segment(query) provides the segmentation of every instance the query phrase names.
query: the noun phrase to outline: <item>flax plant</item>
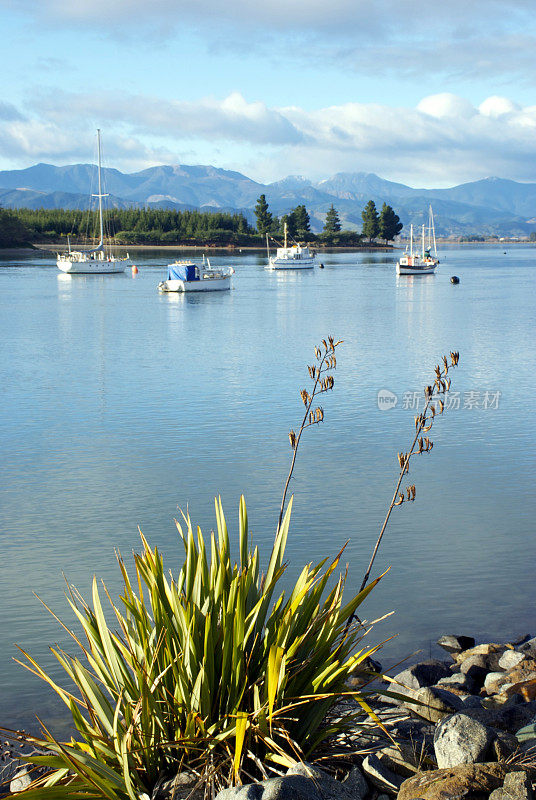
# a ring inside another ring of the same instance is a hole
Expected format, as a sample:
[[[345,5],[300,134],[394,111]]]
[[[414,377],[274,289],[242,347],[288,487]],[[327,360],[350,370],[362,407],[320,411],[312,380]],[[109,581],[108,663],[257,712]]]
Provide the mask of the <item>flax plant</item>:
[[[239,561],[231,563],[229,535],[220,499],[216,501],[217,530],[206,543],[199,527],[195,533],[188,514],[177,526],[185,551],[185,560],[176,578],[165,572],[162,557],[142,536],[143,551],[135,557],[135,579],[131,580],[121,556],[117,556],[124,586],[119,605],[94,578],[91,605],[73,589],[68,601],[81,626],[85,640],[64,626],[80,651],[76,657],[55,646],[51,651],[78,692],[59,686],[28,653],[23,652],[25,666],[49,684],[68,707],[79,736],[61,744],[43,727],[42,737],[26,737],[26,741],[48,752],[28,760],[49,770],[22,796],[38,800],[66,798],[134,800],[150,796],[159,779],[185,769],[193,773],[208,794],[228,785],[274,774],[305,758],[322,740],[348,725],[348,721],[324,725],[326,714],[345,692],[356,698],[364,710],[369,709],[363,696],[346,688],[350,677],[365,671],[363,662],[378,649],[362,645],[363,629],[347,623],[380,578],[345,604],[343,598],[345,576],[340,575],[329,593],[326,587],[340,561],[342,550],[333,560],[305,566],[288,596],[277,588],[285,569],[284,558],[292,504],[291,500],[275,538],[266,573],[260,573],[258,549],[250,547],[246,506],[242,497],[239,512]],[[103,593],[115,618],[115,630],[108,625],[103,606]]]

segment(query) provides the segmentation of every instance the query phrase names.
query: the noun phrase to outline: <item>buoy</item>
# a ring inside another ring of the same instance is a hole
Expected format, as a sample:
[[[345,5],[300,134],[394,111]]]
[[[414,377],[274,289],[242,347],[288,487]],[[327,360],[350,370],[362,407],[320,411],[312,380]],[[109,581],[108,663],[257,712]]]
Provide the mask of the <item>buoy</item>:
[[[322,263],[320,263],[319,266],[320,269],[324,269],[324,264]]]
[[[132,269],[131,267],[132,273],[133,275],[138,274],[139,271],[136,265],[132,265]]]
[[[451,283],[454,284],[459,284],[460,280],[458,276],[452,276],[450,279]]]

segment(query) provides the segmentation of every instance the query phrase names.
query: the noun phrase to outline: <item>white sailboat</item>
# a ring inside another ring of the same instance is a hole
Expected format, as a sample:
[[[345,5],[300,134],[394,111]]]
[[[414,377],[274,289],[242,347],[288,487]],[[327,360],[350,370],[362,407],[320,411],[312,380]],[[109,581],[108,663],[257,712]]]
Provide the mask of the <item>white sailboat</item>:
[[[100,237],[98,245],[94,249],[82,250],[72,250],[69,239],[67,252],[57,253],[57,266],[63,272],[71,274],[101,274],[122,273],[131,262],[128,253],[123,257],[117,257],[111,251],[111,243],[105,244],[104,237],[103,210],[103,199],[109,195],[102,193],[101,164],[101,149],[100,128],[97,132],[98,154],[98,194],[91,196],[99,198],[99,225]]]
[[[405,254],[401,256],[396,266],[397,274],[402,275],[433,274],[439,262],[437,252],[434,221],[431,204],[429,210],[428,235],[426,238],[426,226],[422,225],[422,253],[414,252],[413,241],[413,225],[410,226],[410,248],[408,253],[407,247]]]
[[[295,244],[289,247],[287,240],[287,223],[284,223],[284,246],[276,248],[276,256],[270,256],[268,234],[267,237],[267,247],[268,259],[267,268],[271,270],[298,269],[309,269],[314,268],[315,256],[309,249],[307,245]]]

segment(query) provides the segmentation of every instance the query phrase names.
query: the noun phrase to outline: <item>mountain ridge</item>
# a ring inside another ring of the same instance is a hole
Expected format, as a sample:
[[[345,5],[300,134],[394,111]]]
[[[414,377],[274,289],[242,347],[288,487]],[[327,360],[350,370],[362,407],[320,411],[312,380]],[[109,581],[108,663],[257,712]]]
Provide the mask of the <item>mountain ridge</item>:
[[[525,235],[533,229],[536,216],[536,184],[518,182],[493,176],[444,189],[424,189],[386,180],[371,172],[339,172],[317,183],[301,175],[292,175],[268,184],[260,183],[237,171],[206,165],[175,164],[151,167],[132,173],[125,173],[113,168],[102,168],[103,182],[111,205],[119,208],[132,207],[241,211],[254,222],[254,208],[260,194],[264,193],[273,213],[279,216],[304,203],[310,215],[313,230],[321,230],[326,213],[332,203],[337,209],[344,227],[360,231],[362,209],[368,200],[374,200],[378,208],[385,202],[392,206],[406,228],[412,223],[418,226],[425,221],[428,205],[433,202],[437,234],[455,236],[472,234]],[[41,162],[25,169],[0,171],[0,205],[5,207],[54,208],[60,207],[79,208],[88,207],[97,185],[97,167],[91,164],[73,164],[60,167]]]

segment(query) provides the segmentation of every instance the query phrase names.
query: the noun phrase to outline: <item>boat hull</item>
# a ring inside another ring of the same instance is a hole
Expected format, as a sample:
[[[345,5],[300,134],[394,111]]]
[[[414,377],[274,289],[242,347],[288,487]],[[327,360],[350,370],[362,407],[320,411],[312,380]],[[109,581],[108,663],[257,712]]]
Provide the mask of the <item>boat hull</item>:
[[[58,258],[57,263],[58,268],[63,272],[69,274],[106,274],[123,273],[130,264],[130,260],[110,261],[70,261]]]
[[[219,278],[203,278],[195,281],[173,280],[168,280],[161,282],[158,286],[159,291],[166,292],[196,292],[219,291],[229,290],[231,287],[231,276],[226,276]]]
[[[398,275],[415,275],[434,274],[437,264],[429,267],[418,267],[403,265],[397,262],[397,267],[396,271]]]
[[[304,259],[286,259],[270,258],[268,263],[267,268],[271,270],[286,270],[309,269],[314,268],[314,258]]]

